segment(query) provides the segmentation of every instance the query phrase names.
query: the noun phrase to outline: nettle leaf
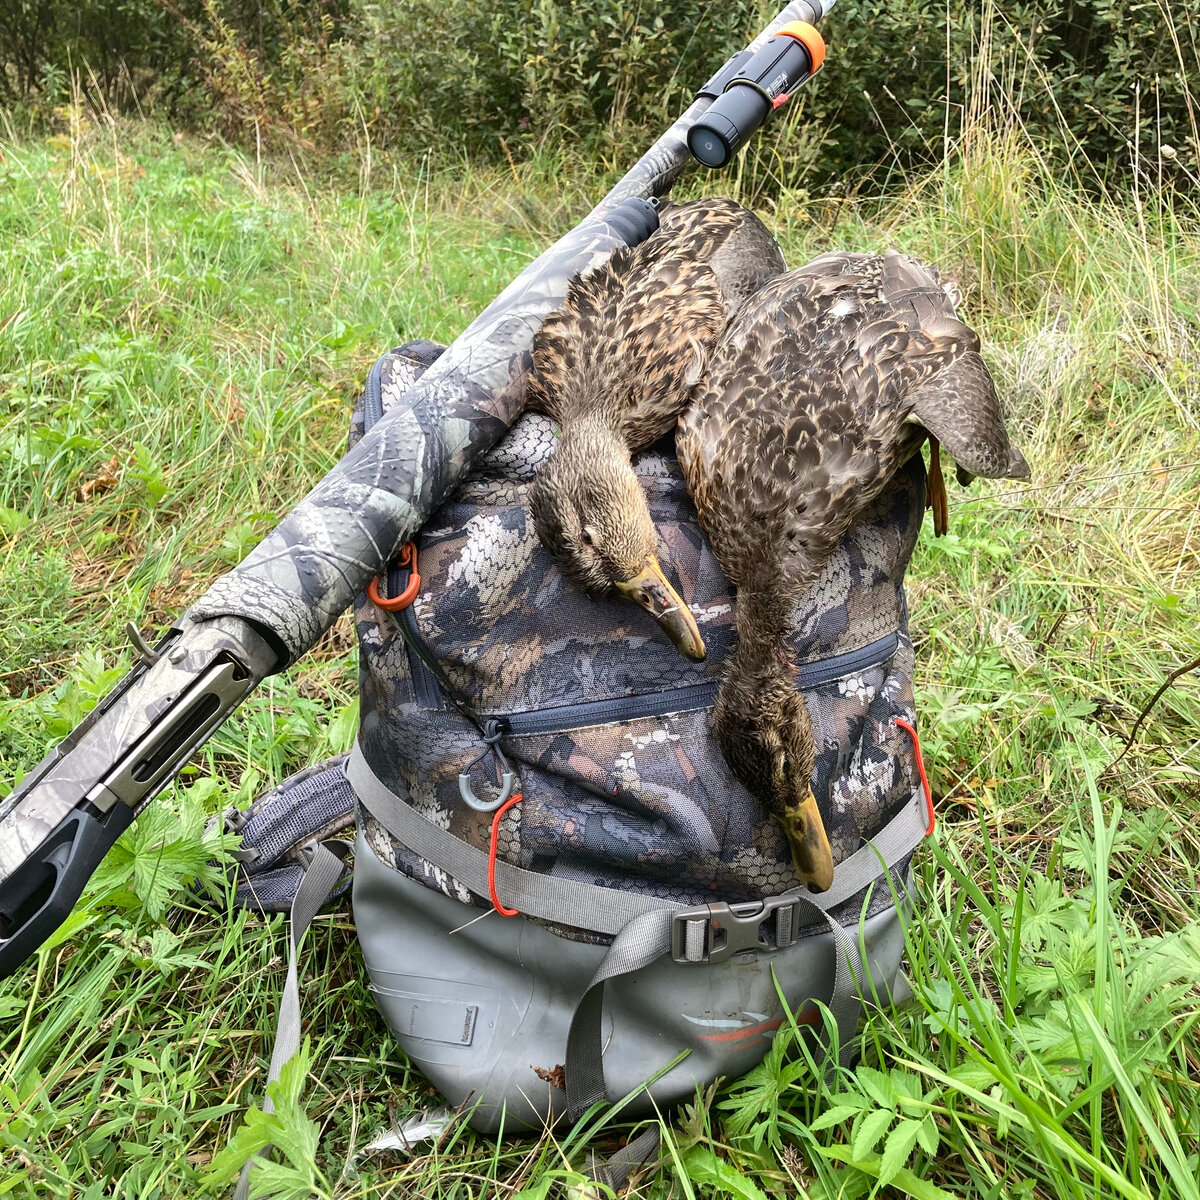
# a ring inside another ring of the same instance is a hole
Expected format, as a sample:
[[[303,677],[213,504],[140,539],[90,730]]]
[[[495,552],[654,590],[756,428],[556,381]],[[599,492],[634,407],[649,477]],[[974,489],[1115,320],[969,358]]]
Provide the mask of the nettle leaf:
[[[913,1120],[903,1120],[888,1135],[881,1158],[879,1180],[881,1186],[891,1183],[908,1161],[920,1131],[922,1122]]]
[[[889,1074],[873,1068],[862,1066],[856,1072],[856,1078],[865,1091],[881,1106],[895,1110],[899,1100],[899,1094],[892,1078]]]
[[[709,1185],[717,1189],[719,1195],[732,1197],[736,1200],[767,1200],[765,1194],[754,1181],[745,1176],[730,1163],[718,1157],[708,1146],[693,1146],[683,1157],[682,1162],[688,1178],[695,1182]]]
[[[851,1147],[855,1158],[863,1158],[870,1155],[896,1116],[891,1109],[878,1109],[862,1116],[856,1124],[852,1138]]]
[[[920,1122],[917,1134],[917,1141],[926,1154],[932,1157],[936,1154],[940,1140],[940,1133],[932,1112]]]

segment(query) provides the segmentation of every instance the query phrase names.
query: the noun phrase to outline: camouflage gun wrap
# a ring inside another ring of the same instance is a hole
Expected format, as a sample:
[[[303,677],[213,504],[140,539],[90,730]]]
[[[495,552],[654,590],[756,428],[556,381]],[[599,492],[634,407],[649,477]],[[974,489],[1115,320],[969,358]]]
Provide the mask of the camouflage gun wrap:
[[[658,226],[654,208],[644,201],[630,200],[611,209],[606,217],[589,219],[535,261],[467,328],[417,385],[396,419],[380,422],[237,568],[217,580],[189,612],[197,620],[236,614],[266,629],[278,639],[287,664],[304,655],[457,486],[472,462],[501,438],[523,408],[529,349],[541,319],[561,303],[571,277],[605,260],[615,247],[643,240]]]
[[[542,319],[562,303],[571,277],[603,261],[617,246],[648,237],[658,220],[647,198],[665,195],[689,162],[686,133],[719,93],[717,73],[686,111],[577,228],[539,257],[468,327],[406,398],[359,443],[237,568],[219,579],[152,650],[133,633],[140,659],[132,670],[80,725],[0,802],[0,979],[14,971],[63,921],[109,846],[261,680],[303,656],[454,490],[474,462],[500,439],[520,413],[531,340]],[[834,0],[797,0],[786,6],[750,46],[758,47],[788,21],[817,21]]]

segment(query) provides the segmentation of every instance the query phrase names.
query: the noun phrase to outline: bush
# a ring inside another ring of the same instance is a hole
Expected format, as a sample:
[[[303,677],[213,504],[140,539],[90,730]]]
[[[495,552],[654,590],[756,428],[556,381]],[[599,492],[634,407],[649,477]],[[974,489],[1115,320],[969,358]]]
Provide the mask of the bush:
[[[339,150],[368,135],[374,145],[402,154],[523,155],[547,144],[577,146],[593,158],[626,160],[686,104],[692,92],[775,8],[752,0],[675,0],[635,5],[613,0],[577,5],[557,0],[502,0],[488,8],[456,0],[408,0],[401,6],[365,0],[15,0],[15,17],[0,35],[0,80],[10,100],[39,101],[85,64],[109,104],[158,103],[176,121],[219,124],[228,135],[253,140],[286,140]],[[1198,147],[1197,114],[1189,89],[1199,75],[1200,18],[1177,0],[1135,6],[1104,0],[1017,0],[1000,15],[988,5],[958,4],[948,19],[942,0],[892,0],[887,4],[842,0],[826,24],[830,67],[795,107],[810,134],[784,152],[820,166],[814,182],[941,159],[943,140],[983,107],[999,104],[1062,154],[1084,153],[1103,169],[1129,170],[1131,142],[1154,155],[1161,139],[1194,169]]]

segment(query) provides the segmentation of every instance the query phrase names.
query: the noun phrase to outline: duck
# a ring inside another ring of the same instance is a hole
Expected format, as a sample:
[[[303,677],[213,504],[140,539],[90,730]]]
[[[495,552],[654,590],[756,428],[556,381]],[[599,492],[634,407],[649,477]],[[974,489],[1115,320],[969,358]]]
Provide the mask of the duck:
[[[1030,468],[1005,431],[995,384],[981,356],[979,336],[959,319],[934,267],[893,249],[885,253],[830,252],[768,281],[730,323],[678,423],[675,448],[702,528],[724,573],[737,590],[734,647],[725,662],[712,717],[712,732],[732,773],[782,825],[797,878],[813,892],[829,890],[835,867],[819,804],[812,790],[815,750],[811,717],[799,690],[792,642],[798,606],[848,529],[927,438],[935,438],[955,457],[962,475],[1027,479]],[[934,500],[935,523],[944,517],[944,500]]]
[[[547,317],[534,338],[525,407],[548,416],[558,425],[557,447],[532,484],[528,505],[539,541],[556,559],[567,577],[589,595],[621,597],[645,608],[680,652],[695,661],[705,658],[705,647],[693,614],[668,579],[658,559],[658,535],[631,457],[672,432],[722,333],[763,284],[786,268],[779,245],[756,215],[732,201],[717,198],[661,208],[659,230],[638,246],[617,249],[605,263],[572,281],[562,307]]]

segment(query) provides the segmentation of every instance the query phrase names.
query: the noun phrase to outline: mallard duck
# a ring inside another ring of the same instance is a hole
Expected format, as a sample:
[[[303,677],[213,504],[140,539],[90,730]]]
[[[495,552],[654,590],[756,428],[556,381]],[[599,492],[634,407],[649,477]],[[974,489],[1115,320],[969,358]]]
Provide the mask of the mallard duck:
[[[548,415],[562,427],[555,454],[539,473],[531,491],[530,506],[538,537],[575,583],[592,596],[615,593],[646,608],[684,655],[701,660],[706,651],[694,618],[665,575],[657,559],[658,537],[630,457],[672,430],[729,319],[764,282],[784,269],[783,254],[755,214],[727,200],[707,200],[670,208],[661,213],[659,230],[641,245],[616,251],[607,263],[573,281],[563,307],[546,319],[535,338],[527,407]]]
[[[729,328],[679,424],[675,446],[703,528],[724,574],[737,586],[736,647],[726,662],[713,717],[713,732],[734,775],[782,823],[798,877],[814,892],[830,887],[834,864],[818,803],[811,790],[815,754],[810,713],[797,689],[791,639],[796,607],[849,527],[929,434],[937,437],[971,475],[1027,478],[1027,462],[1008,440],[993,382],[980,356],[977,335],[959,320],[933,269],[894,250],[883,255],[831,253],[768,282]]]

